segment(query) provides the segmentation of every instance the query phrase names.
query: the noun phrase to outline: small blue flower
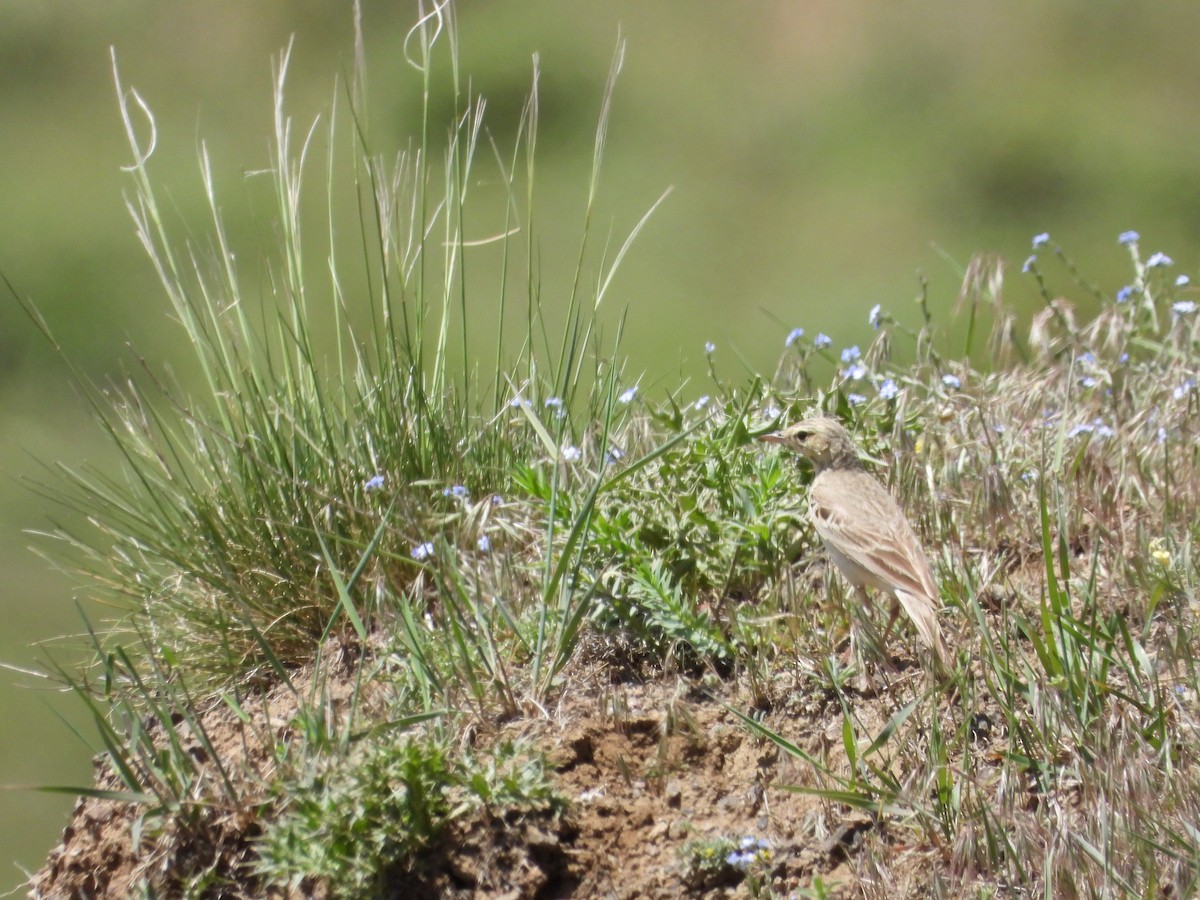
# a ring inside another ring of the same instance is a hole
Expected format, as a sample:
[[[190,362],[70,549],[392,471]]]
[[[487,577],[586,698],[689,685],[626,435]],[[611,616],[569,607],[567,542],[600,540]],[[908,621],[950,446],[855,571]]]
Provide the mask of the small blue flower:
[[[1085,388],[1092,388],[1096,386],[1100,383],[1098,379],[1092,376],[1085,376],[1080,379],[1081,386]]]
[[[1118,362],[1122,364],[1127,363],[1130,357],[1128,352],[1124,352],[1118,357]]]
[[[1050,239],[1049,233],[1041,233],[1034,236],[1032,240],[1032,248],[1036,250],[1044,246],[1049,243]]]
[[[878,389],[879,396],[887,401],[893,399],[899,394],[899,389],[894,380],[890,378],[884,380]]]
[[[1189,315],[1195,312],[1198,304],[1194,301],[1186,300],[1184,301],[1177,301],[1172,304],[1172,311],[1178,316]]]
[[[860,362],[856,362],[849,368],[845,372],[845,376],[851,380],[860,380],[868,376],[868,370],[865,365]]]
[[[754,854],[738,851],[731,851],[726,857],[726,862],[729,866],[742,869],[748,868],[753,861]]]
[[[562,399],[556,396],[551,396],[545,400],[544,407],[549,408],[560,409],[563,405]]]
[[[1147,268],[1160,267],[1165,267],[1173,265],[1173,260],[1163,252],[1154,252],[1146,261],[1145,265]]]
[[[1176,387],[1172,393],[1173,399],[1180,400],[1187,396],[1195,387],[1196,383],[1194,379],[1189,378],[1182,384]]]
[[[813,346],[817,349],[824,349],[832,345],[832,340],[828,335],[819,332],[813,340]]]
[[[1072,438],[1082,434],[1088,433],[1089,434],[1094,430],[1094,426],[1089,423],[1081,423],[1074,426],[1067,434],[1067,438]]]
[[[490,500],[492,506],[497,507],[503,505],[504,499],[501,495],[497,494],[493,494]]]
[[[855,345],[850,347],[843,349],[841,353],[841,362],[844,364],[848,364],[853,362],[861,357],[859,346]]]
[[[443,495],[461,500],[465,500],[469,498],[469,490],[463,485],[457,484],[443,490]]]
[[[716,348],[715,343],[709,341],[705,343],[704,348],[706,355],[711,355],[715,352]]]
[[[637,386],[634,386],[627,389],[618,396],[618,401],[623,404],[628,404],[632,402],[636,395],[637,391]]]
[[[385,483],[385,476],[382,474],[376,474],[365,482],[363,486],[364,491],[369,492],[381,489]]]
[[[961,388],[961,380],[956,375],[949,373],[943,375],[941,380],[943,384],[953,390],[957,390]]]
[[[1124,286],[1116,293],[1116,302],[1122,304],[1128,301],[1135,292],[1137,290],[1132,286]]]
[[[1140,236],[1138,232],[1133,230],[1128,230],[1120,233],[1118,237],[1118,241],[1121,245],[1128,246],[1134,244],[1138,241]]]
[[[876,330],[880,328],[882,320],[882,312],[880,304],[876,304],[869,312],[868,321],[871,326]]]
[[[479,551],[485,553],[491,552],[492,544],[489,535],[483,534],[477,540],[476,545]]]
[[[1111,427],[1103,422],[1101,419],[1097,418],[1092,423],[1095,435],[1102,439],[1112,438],[1115,434],[1115,430]]]
[[[1159,444],[1165,443],[1167,439],[1167,431],[1164,426],[1159,426],[1157,433],[1157,440]]]
[[[530,401],[523,399],[521,396],[517,395],[510,400],[509,405],[512,408],[520,408],[522,407],[529,408],[531,405]]]
[[[1022,266],[1022,272],[1027,273],[1031,271],[1036,261],[1036,256],[1030,255],[1025,261]]]
[[[694,403],[694,408],[699,411],[705,409],[709,404],[711,399],[709,395],[703,395]]]
[[[1180,274],[1175,280],[1175,286],[1180,287],[1184,287],[1190,283],[1190,278],[1185,274]]]
[[[582,452],[578,447],[568,444],[561,447],[561,455],[564,461],[571,462],[578,461],[582,456]]]
[[[867,398],[863,395],[856,393],[851,393],[847,395],[847,402],[852,406],[857,406],[866,402]]]
[[[803,336],[805,332],[803,328],[796,327],[792,329],[787,336],[785,340],[785,347],[790,347]]]
[[[621,447],[613,446],[606,451],[605,458],[607,464],[614,464],[623,458],[625,454]]]
[[[434,555],[434,544],[431,542],[423,542],[413,547],[411,551],[412,558],[418,561],[423,561]]]
[[[770,402],[762,411],[763,418],[772,419],[778,418],[781,414],[781,409]]]

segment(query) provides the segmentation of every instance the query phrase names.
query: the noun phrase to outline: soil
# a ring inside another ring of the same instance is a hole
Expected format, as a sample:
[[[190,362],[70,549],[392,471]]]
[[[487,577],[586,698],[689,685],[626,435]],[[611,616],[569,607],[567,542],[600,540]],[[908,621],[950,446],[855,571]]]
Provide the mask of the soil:
[[[477,743],[519,734],[533,737],[546,752],[559,792],[570,802],[566,813],[500,817],[479,814],[456,819],[418,861],[390,882],[380,896],[426,898],[627,898],[788,896],[799,890],[824,890],[826,896],[926,897],[944,869],[949,851],[896,820],[873,816],[810,793],[785,790],[786,786],[822,787],[808,765],[751,732],[728,707],[750,712],[748,699],[734,684],[712,681],[718,697],[683,680],[665,677],[648,683],[613,685],[586,678],[550,713],[501,725]],[[31,882],[31,898],[126,897],[143,881],[156,885],[156,896],[173,896],[182,874],[206,873],[211,897],[327,896],[324,885],[303,885],[286,894],[268,889],[253,878],[254,841],[259,833],[255,809],[202,804],[176,817],[152,839],[134,840],[137,806],[99,797],[81,798],[60,843]],[[816,758],[845,765],[841,707],[836,698],[798,675],[794,685],[775,685],[773,692],[787,703],[758,714],[764,723]],[[273,758],[223,703],[206,712],[203,722],[226,769],[241,767],[250,783],[268,784]],[[921,691],[925,676],[911,668],[876,695],[852,695],[856,719],[866,733],[877,734],[895,713]],[[750,870],[731,865],[703,850],[748,837],[770,846]],[[270,694],[270,717],[278,737],[287,729],[290,694],[275,690]],[[119,790],[112,776],[97,777],[100,788]],[[192,752],[206,755],[198,741]]]

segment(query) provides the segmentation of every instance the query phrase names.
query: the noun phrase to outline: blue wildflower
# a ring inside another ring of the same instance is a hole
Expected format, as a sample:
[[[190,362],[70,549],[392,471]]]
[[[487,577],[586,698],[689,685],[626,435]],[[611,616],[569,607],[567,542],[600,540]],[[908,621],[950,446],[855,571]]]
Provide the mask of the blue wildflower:
[[[561,455],[564,461],[571,462],[578,461],[582,456],[582,451],[578,447],[568,444],[561,447]]]
[[[860,358],[861,354],[859,347],[855,345],[850,347],[843,349],[841,353],[841,362],[844,364],[848,364]]]
[[[1163,252],[1154,252],[1146,261],[1145,265],[1147,268],[1160,267],[1165,267],[1173,265],[1173,260]]]
[[[1025,261],[1022,266],[1022,272],[1027,273],[1031,271],[1036,260],[1036,256],[1030,255]]]
[[[863,395],[856,393],[851,393],[847,395],[847,400],[851,406],[857,406],[866,402],[867,398]]]
[[[424,542],[414,546],[411,551],[412,558],[418,561],[426,560],[434,554],[434,544],[431,542]]]
[[[1177,315],[1189,315],[1195,312],[1197,308],[1196,301],[1186,300],[1184,301],[1177,301],[1172,304],[1172,311]]]
[[[476,545],[479,551],[486,553],[490,552],[492,548],[492,544],[489,535],[483,534],[477,540]]]
[[[1175,286],[1180,287],[1184,287],[1190,283],[1190,278],[1185,274],[1180,274],[1175,280]]]
[[[365,482],[363,486],[364,491],[369,492],[381,489],[385,483],[385,476],[382,474],[376,474]]]
[[[1044,246],[1049,243],[1050,239],[1049,233],[1041,233],[1034,236],[1032,240],[1032,248],[1036,250]]]
[[[1136,289],[1132,286],[1124,286],[1116,293],[1116,302],[1122,304],[1128,301],[1135,292]]]
[[[1094,426],[1089,423],[1081,423],[1074,426],[1067,434],[1067,438],[1072,438],[1081,434],[1090,433],[1094,430]]]
[[[880,304],[876,304],[869,312],[868,321],[871,326],[876,330],[878,330],[882,322],[882,312]]]
[[[469,490],[463,485],[457,484],[443,490],[443,495],[461,500],[465,500],[469,498]]]
[[[796,327],[792,329],[787,336],[785,340],[785,347],[790,347],[803,336],[805,332],[803,328]]]
[[[860,362],[856,362],[848,369],[845,372],[846,377],[851,380],[860,380],[868,376],[868,370],[865,365]]]
[[[819,332],[813,340],[813,346],[817,349],[824,349],[832,345],[832,340],[828,335]]]
[[[706,355],[711,355],[715,352],[716,348],[715,343],[709,341],[705,343],[704,348]]]
[[[710,402],[710,395],[703,395],[694,403],[694,408],[699,411],[705,409]]]
[[[1126,247],[1136,243],[1139,239],[1140,236],[1138,232],[1133,230],[1128,230],[1120,233],[1118,237],[1118,242]]]
[[[637,386],[633,386],[621,393],[618,397],[618,401],[623,404],[628,404],[633,401],[637,392]]]
[[[943,375],[941,380],[944,385],[954,390],[957,390],[961,388],[961,380],[956,375],[949,373]]]
[[[613,446],[606,451],[605,458],[607,464],[614,464],[623,458],[625,454],[621,447]]]
[[[899,389],[894,380],[888,377],[879,387],[878,392],[880,397],[886,400],[894,399],[899,394]]]

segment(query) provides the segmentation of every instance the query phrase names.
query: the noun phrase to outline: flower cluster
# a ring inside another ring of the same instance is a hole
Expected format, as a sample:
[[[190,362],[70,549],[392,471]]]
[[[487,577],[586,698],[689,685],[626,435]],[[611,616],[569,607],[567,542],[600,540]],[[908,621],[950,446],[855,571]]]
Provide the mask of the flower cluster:
[[[748,835],[740,839],[737,849],[728,853],[725,860],[727,864],[735,868],[746,869],[756,862],[765,862],[771,860],[771,850],[769,841],[765,838]]]
[[[1095,418],[1091,423],[1081,423],[1074,426],[1068,431],[1066,437],[1073,438],[1083,434],[1089,434],[1101,439],[1112,438],[1115,434],[1115,430],[1110,426],[1105,423],[1099,418]]]

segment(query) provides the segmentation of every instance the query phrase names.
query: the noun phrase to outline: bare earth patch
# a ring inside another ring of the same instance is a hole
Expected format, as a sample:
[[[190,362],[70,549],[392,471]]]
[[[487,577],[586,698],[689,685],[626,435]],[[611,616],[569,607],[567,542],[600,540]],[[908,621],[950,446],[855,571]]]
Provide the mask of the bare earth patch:
[[[384,896],[469,898],[646,897],[751,897],[745,872],[716,859],[700,866],[704,845],[751,836],[770,842],[759,885],[782,895],[820,879],[834,896],[927,897],[936,869],[944,880],[949,851],[892,816],[873,816],[821,797],[781,789],[782,784],[819,787],[810,768],[749,731],[720,700],[681,681],[665,678],[649,684],[608,685],[571,691],[550,717],[515,722],[476,740],[480,744],[521,733],[546,751],[558,791],[571,802],[566,815],[469,815],[454,820],[412,866],[389,877]],[[253,876],[254,841],[261,831],[253,806],[239,812],[199,806],[195,815],[178,816],[134,851],[132,805],[85,797],[78,804],[62,842],[32,881],[31,897],[123,897],[146,881],[168,895],[181,877],[209,872],[212,896],[276,896]],[[798,682],[777,692],[787,704],[762,715],[763,722],[835,770],[845,769],[841,706],[832,695]],[[206,723],[228,770],[241,765],[245,785],[265,784],[272,766],[251,732],[222,705],[211,708]],[[914,668],[875,696],[851,695],[858,727],[873,736],[920,690],[924,678]],[[271,719],[280,729],[288,719],[288,693],[271,693]],[[747,698],[720,684],[732,707],[749,712]],[[325,896],[325,886],[305,885],[293,896]],[[100,785],[117,789],[109,777]]]

